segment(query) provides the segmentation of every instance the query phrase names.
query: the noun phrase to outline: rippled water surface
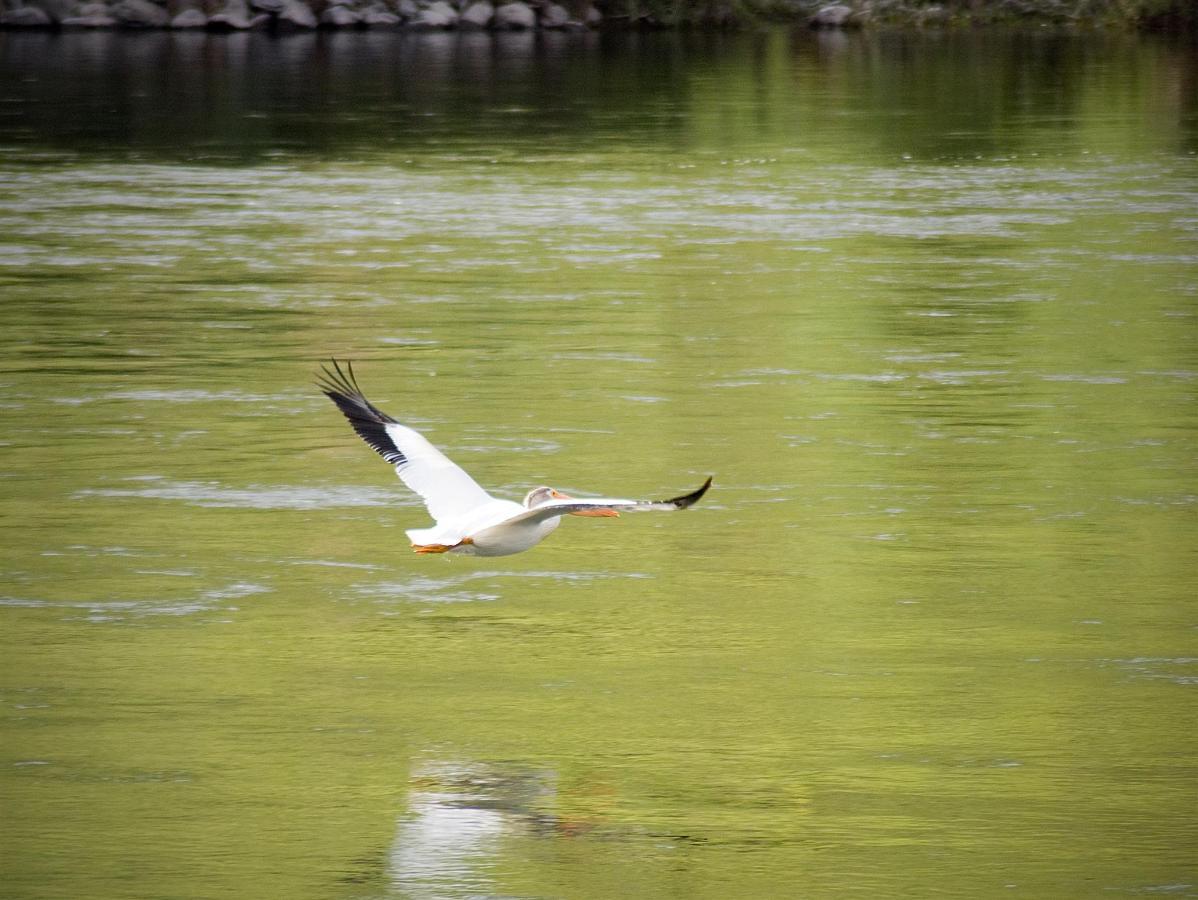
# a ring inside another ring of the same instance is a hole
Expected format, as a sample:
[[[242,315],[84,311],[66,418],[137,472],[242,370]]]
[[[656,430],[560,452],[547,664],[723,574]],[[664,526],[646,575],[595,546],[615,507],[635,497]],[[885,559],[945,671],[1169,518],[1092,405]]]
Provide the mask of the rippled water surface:
[[[779,32],[715,37],[0,34],[0,454],[0,632],[0,830],[3,894],[19,898],[1072,897],[1195,895],[1198,488],[1198,95],[1193,48],[1151,38],[1043,35],[812,36]],[[426,434],[497,494],[515,498],[542,482],[576,493],[673,497],[715,474],[714,490],[689,512],[570,521],[535,551],[502,560],[414,556],[403,535],[427,514],[312,385],[318,361],[349,356],[369,397]]]

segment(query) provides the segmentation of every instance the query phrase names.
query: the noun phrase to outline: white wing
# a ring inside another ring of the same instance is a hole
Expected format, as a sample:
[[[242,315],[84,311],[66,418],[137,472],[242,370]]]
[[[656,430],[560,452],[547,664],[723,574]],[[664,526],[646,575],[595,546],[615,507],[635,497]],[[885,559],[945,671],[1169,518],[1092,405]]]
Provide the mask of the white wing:
[[[432,517],[440,524],[463,518],[473,511],[495,500],[465,472],[416,431],[401,424],[372,405],[360,391],[353,374],[352,365],[348,363],[344,372],[334,359],[332,370],[324,366],[320,388],[339,408],[359,435],[388,462],[394,465],[397,473],[407,486],[422,497]]]
[[[619,498],[572,498],[548,501],[512,518],[510,522],[534,522],[567,514],[597,510],[620,510],[635,511],[658,510],[668,511],[687,508],[697,502],[708,491],[713,479],[709,477],[700,488],[686,495],[662,501],[635,500]]]

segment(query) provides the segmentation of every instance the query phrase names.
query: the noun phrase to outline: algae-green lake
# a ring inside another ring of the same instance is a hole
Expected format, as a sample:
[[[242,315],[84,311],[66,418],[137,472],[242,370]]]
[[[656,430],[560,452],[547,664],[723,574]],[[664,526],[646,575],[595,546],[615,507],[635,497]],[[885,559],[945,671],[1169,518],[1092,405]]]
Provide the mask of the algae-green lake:
[[[16,898],[447,898],[840,898],[1197,896],[1198,691],[1198,53],[1165,37],[1037,33],[817,35],[775,31],[729,35],[0,34],[0,456],[0,803],[0,894]],[[532,552],[500,559],[415,556],[404,537],[427,513],[313,385],[320,360],[350,357],[368,397],[429,437],[497,495],[516,499],[543,482],[577,494],[670,498],[716,476],[704,502],[682,513],[571,520]]]

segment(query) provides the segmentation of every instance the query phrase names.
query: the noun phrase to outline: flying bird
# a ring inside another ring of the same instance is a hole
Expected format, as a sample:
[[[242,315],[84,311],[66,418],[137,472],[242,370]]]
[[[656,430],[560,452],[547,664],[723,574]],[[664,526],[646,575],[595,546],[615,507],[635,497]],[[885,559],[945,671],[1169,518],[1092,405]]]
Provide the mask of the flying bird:
[[[361,438],[394,467],[401,480],[422,498],[435,523],[432,527],[405,531],[416,553],[425,554],[450,552],[481,556],[502,556],[522,552],[538,544],[557,528],[563,516],[617,517],[620,510],[676,510],[693,506],[708,490],[713,480],[709,477],[696,491],[666,501],[649,501],[613,498],[575,498],[546,485],[532,489],[520,504],[492,496],[418,432],[396,421],[369,402],[357,385],[351,362],[342,367],[336,360],[331,360],[332,369],[324,365],[317,383],[321,390],[335,403]]]

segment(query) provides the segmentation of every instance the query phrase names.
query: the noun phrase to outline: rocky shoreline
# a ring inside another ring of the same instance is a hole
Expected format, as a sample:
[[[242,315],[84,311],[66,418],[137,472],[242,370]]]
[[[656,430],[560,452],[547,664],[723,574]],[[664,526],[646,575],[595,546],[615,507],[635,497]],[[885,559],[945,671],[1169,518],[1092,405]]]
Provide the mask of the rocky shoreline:
[[[1164,11],[1163,27],[1194,26],[1193,14],[1186,16],[1188,0],[1155,2],[1156,19],[1135,13],[1126,2],[1113,5],[1101,0],[974,0],[939,3],[916,0],[853,0],[852,4],[814,0],[766,0],[774,5],[745,7],[742,0],[707,0],[689,7],[675,6],[667,17],[633,0],[419,0],[0,0],[0,29],[161,29],[227,31],[263,29],[279,32],[324,29],[399,29],[411,31],[530,31],[535,30],[586,31],[611,28],[645,28],[691,26],[727,28],[761,20],[805,23],[813,29],[846,29],[875,26],[942,27],[999,24],[1106,25],[1161,26],[1160,11]]]
[[[588,2],[568,8],[556,2],[525,2],[517,0],[495,4],[485,0],[290,0],[90,0],[11,0],[0,14],[0,28],[111,29],[204,29],[212,31],[237,31],[259,29],[302,31],[320,28],[334,29],[479,30],[587,30],[601,26],[604,17]]]
[[[16,0],[0,13],[0,27],[82,29],[205,29],[213,31],[235,31],[255,29],[296,30],[361,28],[423,30],[529,30],[533,29],[586,30],[599,26],[602,17],[588,1],[583,8],[569,9],[555,2],[528,3],[517,0],[496,5],[487,0],[468,0],[456,3],[449,0],[111,0]]]

